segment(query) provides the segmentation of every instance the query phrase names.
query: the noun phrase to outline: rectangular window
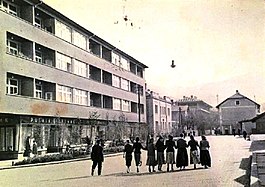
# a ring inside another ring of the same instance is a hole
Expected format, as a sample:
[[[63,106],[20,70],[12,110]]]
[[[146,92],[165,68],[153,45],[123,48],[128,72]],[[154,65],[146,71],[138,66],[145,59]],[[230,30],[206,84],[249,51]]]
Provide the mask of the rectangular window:
[[[120,65],[120,56],[117,54],[112,52],[112,63],[118,66]]]
[[[87,47],[86,41],[86,37],[82,34],[76,31],[73,31],[73,44],[74,44],[79,47],[86,50],[86,45]]]
[[[168,108],[168,116],[170,116],[170,108]]]
[[[7,1],[3,1],[2,3],[3,3],[1,7],[4,11],[15,16],[19,15],[18,14],[18,7],[14,4],[12,4]]]
[[[158,105],[155,105],[155,112],[157,115],[158,111]]]
[[[121,88],[125,90],[129,91],[129,81],[125,79],[121,78]]]
[[[116,110],[121,110],[121,99],[113,98],[113,109]]]
[[[15,143],[14,139],[15,133],[15,127],[1,127],[0,130],[0,151],[15,151]]]
[[[20,51],[21,47],[20,49],[21,44],[19,42],[12,40],[8,39],[7,42],[7,52],[12,54],[14,55],[18,55]]]
[[[236,105],[240,105],[240,101],[237,100],[235,103]]]
[[[87,105],[87,92],[82,90],[76,89],[74,91],[74,103],[77,104],[83,105]]]
[[[11,78],[7,78],[7,83],[6,88],[7,94],[14,95],[18,95],[18,80],[16,79]]]
[[[58,101],[66,102],[68,103],[72,103],[72,88],[64,86],[58,85],[57,89],[58,97]]]
[[[56,53],[56,67],[59,69],[69,72],[71,72],[72,67],[71,58],[67,56],[60,53]]]
[[[42,64],[42,52],[37,50],[35,52],[35,61],[38,63]]]
[[[42,23],[42,19],[40,17],[36,17],[35,15],[35,26],[41,28]]]
[[[71,35],[72,31],[71,28],[64,24],[56,20],[56,24],[55,22],[56,27],[55,31],[55,35],[71,43],[72,39],[71,41]]]
[[[122,101],[122,110],[125,111],[129,112],[130,110],[130,104],[129,106],[130,102],[129,101],[123,100]]]
[[[113,75],[113,83],[112,83],[114,87],[120,88],[120,77]]]
[[[48,100],[53,100],[53,93],[51,92],[46,92],[45,95],[45,99]]]
[[[123,69],[128,70],[129,70],[129,63],[125,58],[121,57],[121,64],[120,64]]]
[[[36,96],[34,97],[39,98],[41,99],[42,97],[42,86],[41,81],[40,83],[39,81],[35,83],[35,92]]]
[[[73,70],[75,74],[85,77],[87,77],[87,67],[86,63],[80,62],[82,61],[74,60],[74,70]]]

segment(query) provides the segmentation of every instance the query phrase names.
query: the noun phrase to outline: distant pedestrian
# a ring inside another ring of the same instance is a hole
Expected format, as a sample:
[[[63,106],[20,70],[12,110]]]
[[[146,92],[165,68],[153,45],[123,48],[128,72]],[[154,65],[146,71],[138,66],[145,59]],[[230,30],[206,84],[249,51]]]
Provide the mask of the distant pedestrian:
[[[164,140],[162,136],[160,136],[155,145],[157,152],[157,157],[158,171],[162,171],[162,165],[163,165],[165,160],[164,155],[165,146],[164,144]]]
[[[200,159],[201,165],[205,167],[206,170],[209,167],[211,167],[211,159],[209,151],[210,146],[208,141],[207,140],[205,136],[201,136],[202,140],[200,142]]]
[[[195,134],[197,133],[193,130],[192,134],[193,132],[193,136],[197,135]]]
[[[177,153],[176,164],[177,168],[180,168],[180,170],[185,169],[186,166],[188,166],[188,158],[187,149],[185,149],[189,146],[188,145],[186,141],[185,139],[184,141],[184,135],[182,134],[180,134],[180,139],[177,140]]]
[[[149,142],[147,146],[147,161],[146,165],[148,165],[149,172],[155,172],[156,161],[155,158],[155,147],[153,138],[150,138]]]
[[[165,144],[166,150],[166,158],[167,168],[167,172],[169,172],[169,165],[171,165],[171,171],[175,171],[174,170],[173,166],[175,157],[175,152],[174,148],[176,148],[175,141],[174,143],[173,138],[170,134],[168,137],[168,140],[166,140],[166,146]]]
[[[137,174],[139,171],[139,165],[140,167],[142,163],[141,160],[141,149],[143,149],[143,147],[141,143],[140,142],[139,136],[138,138],[137,136],[134,145],[133,143],[133,147],[135,162],[137,169]]]
[[[238,129],[238,134],[239,138],[241,134],[241,130],[239,129]]]
[[[232,130],[233,135],[236,136],[236,129],[234,127]]]
[[[244,139],[246,140],[247,136],[247,132],[244,130],[242,134],[243,134]]]
[[[101,144],[101,140],[97,139],[95,144],[92,148],[91,157],[92,161],[93,161],[91,174],[92,176],[94,175],[94,171],[97,166],[98,166],[98,175],[101,175],[102,166],[103,160],[104,162],[103,152],[103,148]]]
[[[132,159],[133,146],[131,145],[129,140],[127,140],[124,148],[124,153],[123,157],[125,157],[126,164],[127,168],[127,173],[131,172],[130,171],[130,170]]]
[[[199,152],[198,150],[199,146],[198,141],[197,141],[193,138],[195,137],[191,135],[190,138],[190,142],[189,140],[188,145],[190,148],[190,164],[194,164],[194,169],[196,169],[196,164],[199,164],[200,162],[199,156]]]
[[[37,144],[35,140],[33,140],[32,152],[34,156],[35,157],[36,157],[38,153],[37,148]]]
[[[25,150],[23,156],[26,157],[30,157],[31,150],[30,137],[31,136],[27,136],[27,137],[25,141]]]

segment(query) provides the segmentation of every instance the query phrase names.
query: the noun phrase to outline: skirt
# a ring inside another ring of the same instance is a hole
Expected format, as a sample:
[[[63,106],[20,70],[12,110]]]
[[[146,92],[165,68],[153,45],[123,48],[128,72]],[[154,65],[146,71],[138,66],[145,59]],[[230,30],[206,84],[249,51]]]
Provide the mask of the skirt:
[[[206,166],[211,167],[211,158],[208,150],[201,150],[200,153],[200,161],[202,166]]]
[[[176,165],[179,169],[179,167],[188,166],[188,156],[186,148],[182,148],[184,149],[178,149],[177,154]]]
[[[126,154],[125,158],[126,164],[126,166],[130,167],[131,165],[132,159],[132,155],[131,154],[129,155]]]
[[[174,162],[174,152],[167,152],[166,155],[166,163],[169,164],[173,164]]]
[[[155,158],[155,156],[147,156],[147,160],[146,165],[151,166],[155,166],[157,164]]]

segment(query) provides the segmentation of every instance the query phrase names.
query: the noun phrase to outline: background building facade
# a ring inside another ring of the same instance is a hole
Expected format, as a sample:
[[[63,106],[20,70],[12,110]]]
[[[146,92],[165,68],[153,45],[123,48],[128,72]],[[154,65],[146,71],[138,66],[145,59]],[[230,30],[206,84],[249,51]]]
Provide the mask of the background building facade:
[[[149,133],[154,136],[164,135],[171,134],[172,132],[172,124],[171,113],[172,109],[171,104],[171,100],[169,97],[165,96],[161,97],[159,94],[152,91],[148,91],[146,94],[147,117],[147,122],[149,130]]]
[[[260,108],[260,105],[248,98],[241,94],[240,94],[238,90],[236,90],[236,93],[222,102],[218,105],[217,104],[217,108],[219,112],[220,128],[221,128],[222,134],[232,134],[232,130],[233,128],[237,130],[242,128],[239,123],[241,121],[251,119],[254,117],[256,117],[259,112]]]
[[[41,1],[33,0],[0,0],[0,80],[0,155],[5,155],[0,159],[15,158],[24,151],[26,137],[30,136],[36,140],[40,150],[52,151],[66,144],[76,144],[81,143],[81,139],[88,136],[92,139],[97,136],[107,139],[117,138],[115,131],[119,132],[119,138],[125,137],[132,133],[136,134],[139,125],[146,123],[146,116],[145,83],[144,74],[146,66],[132,57],[61,14]]]

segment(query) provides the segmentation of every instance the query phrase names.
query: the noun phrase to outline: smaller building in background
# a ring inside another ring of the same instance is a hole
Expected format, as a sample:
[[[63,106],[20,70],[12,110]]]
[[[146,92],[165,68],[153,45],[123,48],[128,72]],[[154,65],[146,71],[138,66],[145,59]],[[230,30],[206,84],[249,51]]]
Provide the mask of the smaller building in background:
[[[147,118],[147,123],[149,128],[149,132],[152,136],[167,135],[172,133],[172,124],[171,117],[172,105],[171,100],[169,97],[165,96],[160,96],[159,94],[152,91],[148,90],[146,94]]]
[[[238,130],[238,129],[242,130],[242,126],[239,122],[244,120],[246,124],[247,120],[256,117],[260,110],[260,105],[254,101],[245,96],[241,94],[240,94],[238,90],[236,90],[236,93],[222,102],[215,107],[219,110],[219,115],[220,127],[222,134],[232,134],[232,129]]]
[[[184,96],[183,97],[183,98],[176,101],[172,103],[172,121],[174,129],[174,132],[176,136],[183,132],[187,132],[187,133],[195,131],[196,135],[201,134],[205,134],[205,130],[212,124],[211,121],[212,121],[211,116],[211,110],[212,106],[211,106],[202,100],[199,99],[195,96],[191,95],[190,97]]]
[[[244,130],[249,134],[264,134],[265,132],[265,112],[262,113],[251,119],[244,120],[239,122],[241,126],[242,130]]]

